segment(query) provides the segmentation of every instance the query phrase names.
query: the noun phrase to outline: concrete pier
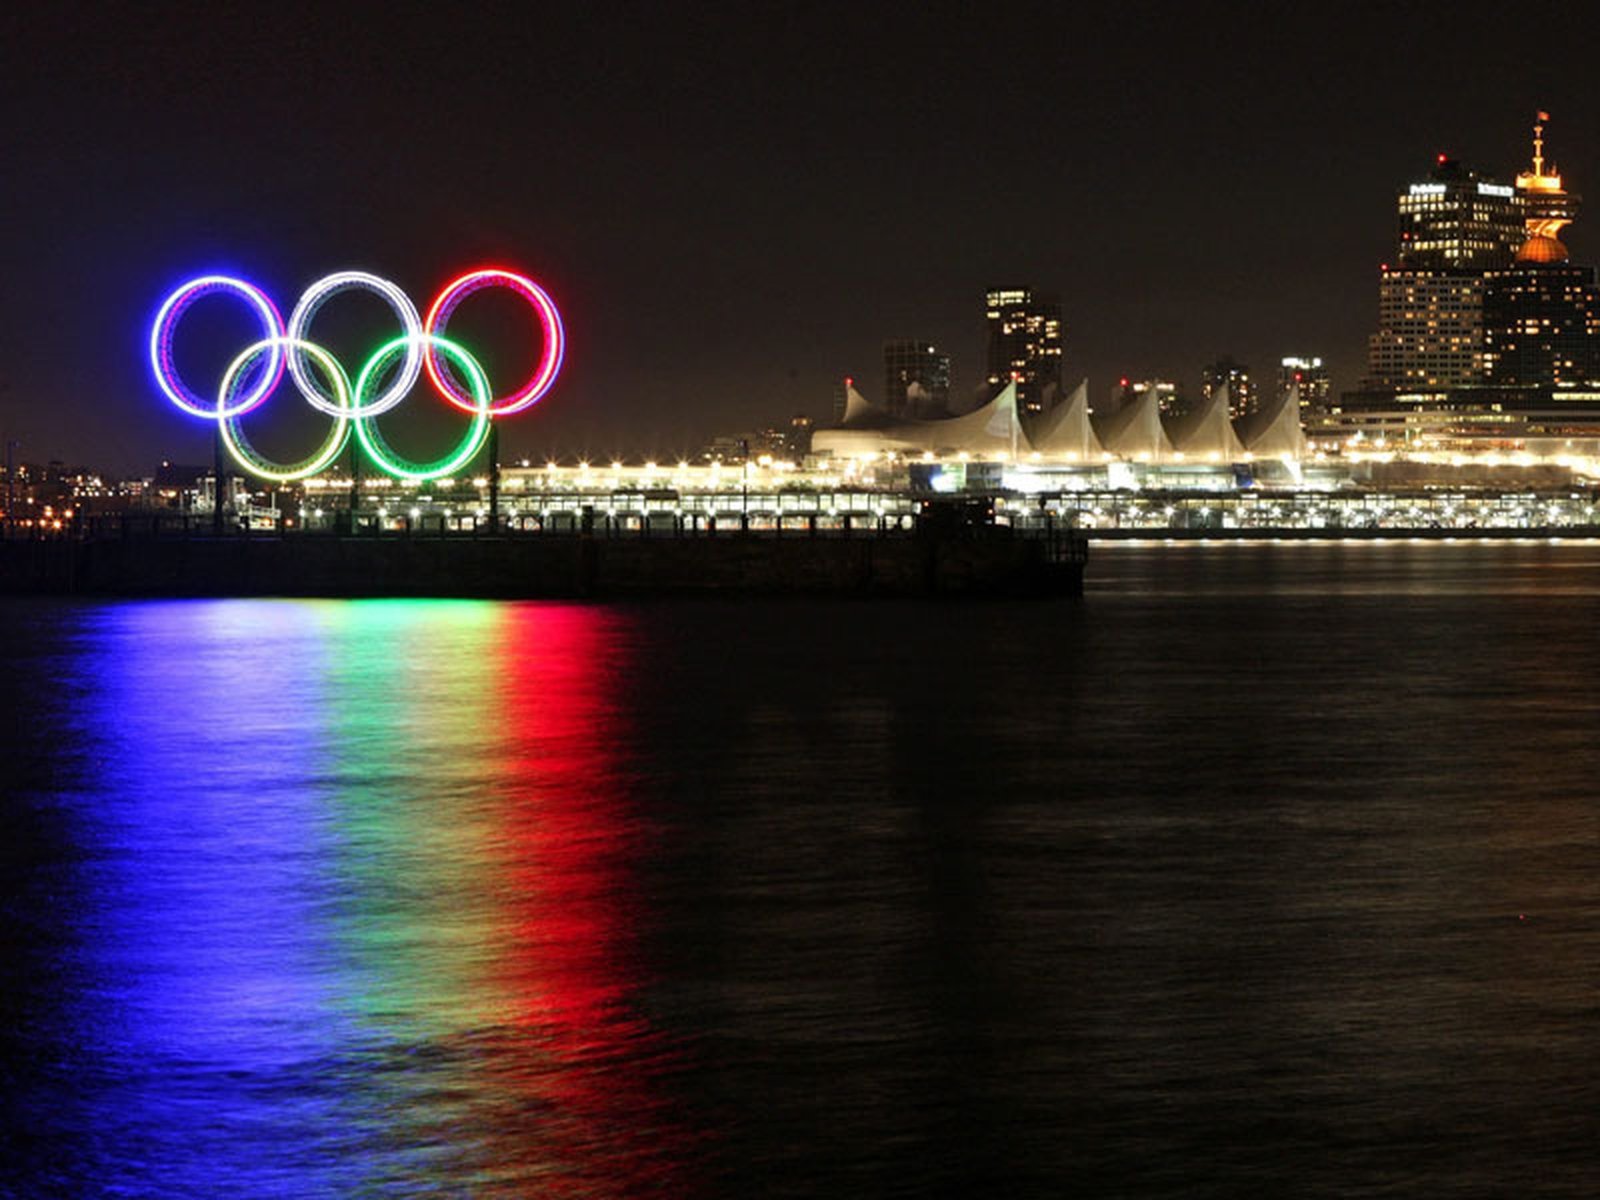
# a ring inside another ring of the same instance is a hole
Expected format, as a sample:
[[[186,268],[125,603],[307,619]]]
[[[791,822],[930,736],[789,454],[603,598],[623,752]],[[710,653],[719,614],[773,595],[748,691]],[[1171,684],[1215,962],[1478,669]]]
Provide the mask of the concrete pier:
[[[986,528],[940,536],[922,532],[859,536],[766,535],[742,532],[689,536],[568,534],[403,536],[267,535],[95,537],[0,541],[0,593],[130,597],[243,596],[365,597],[400,596],[543,598],[745,593],[880,596],[1067,596],[1081,594],[1087,545],[1077,535],[1014,536],[1010,530]]]

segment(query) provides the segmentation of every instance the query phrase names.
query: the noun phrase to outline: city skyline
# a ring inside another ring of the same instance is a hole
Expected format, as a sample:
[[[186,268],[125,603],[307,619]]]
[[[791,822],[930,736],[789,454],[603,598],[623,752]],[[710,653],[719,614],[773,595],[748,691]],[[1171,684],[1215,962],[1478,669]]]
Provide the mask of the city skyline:
[[[1061,296],[1066,385],[1086,375],[1098,396],[1121,374],[1196,383],[1201,365],[1229,353],[1263,375],[1285,355],[1310,350],[1331,365],[1335,393],[1357,385],[1374,319],[1377,266],[1390,254],[1393,189],[1444,152],[1507,183],[1523,164],[1532,113],[1549,110],[1552,153],[1579,190],[1594,186],[1600,110],[1582,85],[1575,49],[1555,48],[1541,73],[1464,27],[1364,65],[1360,91],[1339,83],[1383,24],[1377,9],[1307,41],[1312,17],[1254,22],[1210,8],[1177,16],[1135,8],[1130,17],[1056,16],[1039,26],[1062,71],[1009,72],[982,50],[1005,39],[1004,17],[935,17],[906,35],[874,21],[833,24],[823,13],[697,29],[660,16],[556,22],[470,16],[448,35],[403,21],[367,50],[339,52],[359,23],[289,14],[254,25],[142,26],[129,17],[12,16],[10,91],[22,119],[6,129],[7,161],[25,164],[8,196],[7,372],[0,378],[0,422],[29,462],[60,458],[126,472],[206,453],[205,433],[162,411],[137,349],[152,307],[177,276],[230,263],[290,295],[333,265],[381,270],[423,294],[459,262],[509,257],[548,282],[574,330],[569,371],[536,417],[508,428],[504,452],[667,453],[803,411],[824,419],[838,377],[879,378],[883,341],[910,330],[953,358],[952,405],[968,403],[983,361],[982,294],[995,280],[1022,280]],[[1255,67],[1248,88],[1211,88],[1195,37],[1227,38]],[[897,89],[867,67],[890,35],[922,65]],[[1581,222],[1570,239],[1575,262],[1596,259]],[[1298,44],[1292,63],[1271,57],[1279,41]]]

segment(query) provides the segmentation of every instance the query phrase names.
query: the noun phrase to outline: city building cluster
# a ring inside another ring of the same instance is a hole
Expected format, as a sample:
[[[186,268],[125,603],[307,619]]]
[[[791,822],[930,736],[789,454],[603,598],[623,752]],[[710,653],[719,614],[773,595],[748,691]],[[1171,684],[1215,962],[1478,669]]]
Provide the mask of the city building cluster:
[[[993,288],[986,297],[989,399],[966,414],[949,411],[951,359],[925,340],[897,339],[885,344],[885,391],[881,404],[864,400],[848,379],[836,400],[833,427],[815,432],[813,453],[868,464],[906,459],[997,458],[1015,463],[1008,486],[1021,486],[1020,475],[1048,474],[1052,484],[1069,487],[1132,479],[1134,486],[1225,486],[1226,471],[1252,483],[1273,479],[1263,459],[1285,464],[1296,486],[1353,479],[1350,467],[1397,459],[1455,469],[1466,465],[1556,463],[1587,479],[1600,473],[1600,291],[1594,267],[1573,263],[1561,233],[1577,216],[1580,202],[1545,155],[1545,113],[1534,126],[1531,166],[1507,183],[1441,155],[1426,178],[1399,188],[1395,253],[1379,270],[1377,330],[1371,335],[1368,369],[1359,388],[1335,396],[1321,356],[1284,355],[1269,383],[1255,380],[1248,366],[1224,355],[1201,369],[1199,395],[1189,396],[1177,380],[1121,378],[1100,404],[1088,399],[1087,383],[1064,389],[1060,301],[1023,287]]]
[[[84,514],[118,512],[146,506],[156,494],[164,475],[170,475],[170,464],[148,477],[111,481],[96,471],[55,460],[42,464],[16,460],[17,443],[7,441],[5,461],[0,467],[0,520],[9,531],[57,531],[70,527],[74,519]],[[193,480],[187,497],[168,480],[167,496],[174,504],[191,503],[200,492]]]
[[[1508,185],[1441,154],[1427,179],[1409,184],[1398,195],[1398,235],[1393,258],[1380,269],[1378,327],[1371,337],[1367,376],[1360,390],[1344,394],[1316,431],[1402,441],[1405,445],[1534,450],[1600,433],[1600,291],[1595,267],[1574,264],[1560,233],[1578,216],[1580,201],[1545,155],[1545,113],[1534,127],[1532,163]]]

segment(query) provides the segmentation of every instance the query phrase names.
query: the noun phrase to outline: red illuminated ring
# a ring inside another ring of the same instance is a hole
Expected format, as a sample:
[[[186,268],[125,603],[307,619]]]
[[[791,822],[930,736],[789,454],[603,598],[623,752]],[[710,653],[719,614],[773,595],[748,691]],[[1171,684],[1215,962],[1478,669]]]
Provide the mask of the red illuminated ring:
[[[560,369],[564,355],[564,331],[558,311],[547,293],[528,277],[500,269],[484,269],[467,274],[450,283],[432,304],[424,323],[424,336],[443,336],[449,318],[461,301],[475,291],[488,287],[507,287],[528,301],[538,315],[543,334],[543,352],[533,375],[522,388],[491,403],[488,412],[491,417],[504,416],[524,410],[535,403],[548,391]],[[443,397],[463,411],[474,413],[481,411],[476,402],[441,369],[433,342],[425,341],[424,362],[428,375]]]

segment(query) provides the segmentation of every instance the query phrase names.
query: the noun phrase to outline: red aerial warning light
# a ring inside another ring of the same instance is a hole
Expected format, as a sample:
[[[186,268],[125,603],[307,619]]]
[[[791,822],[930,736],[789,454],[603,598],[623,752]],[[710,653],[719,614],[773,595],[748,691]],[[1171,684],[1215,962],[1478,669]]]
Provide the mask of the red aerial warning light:
[[[1127,377],[1122,377],[1119,382],[1119,386],[1125,388],[1129,385],[1129,381]]]
[[[1448,158],[1446,154],[1441,152],[1437,156],[1437,162],[1440,166],[1447,162]]]
[[[853,387],[853,377],[846,376],[844,381],[847,388]]]

